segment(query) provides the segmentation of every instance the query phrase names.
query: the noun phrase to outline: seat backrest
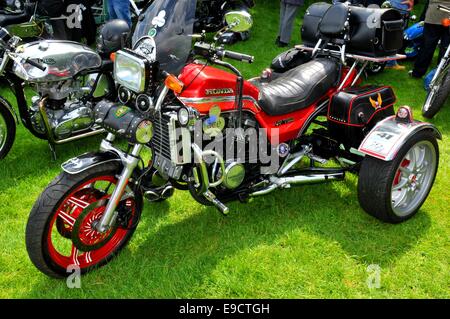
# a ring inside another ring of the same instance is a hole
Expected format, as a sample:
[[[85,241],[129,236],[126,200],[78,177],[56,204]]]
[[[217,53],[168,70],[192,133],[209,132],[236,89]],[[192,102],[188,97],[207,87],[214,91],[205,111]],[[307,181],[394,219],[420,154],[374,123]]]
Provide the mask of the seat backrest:
[[[346,30],[348,26],[349,14],[349,9],[347,5],[342,3],[338,3],[330,7],[325,13],[319,25],[319,30],[320,34],[326,37],[334,39],[339,38],[343,38]]]

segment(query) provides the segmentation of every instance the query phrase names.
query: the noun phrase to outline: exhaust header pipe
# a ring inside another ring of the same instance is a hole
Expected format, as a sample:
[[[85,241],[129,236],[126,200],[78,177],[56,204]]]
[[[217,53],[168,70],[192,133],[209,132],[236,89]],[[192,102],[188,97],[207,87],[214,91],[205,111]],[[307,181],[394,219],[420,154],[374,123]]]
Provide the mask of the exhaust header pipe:
[[[329,181],[336,180],[343,180],[345,177],[345,171],[338,171],[340,172],[327,173],[304,175],[293,176],[287,177],[281,177],[271,176],[269,179],[270,185],[263,189],[252,193],[249,195],[252,197],[260,196],[268,194],[275,190],[279,188],[288,188],[293,185],[311,184]]]

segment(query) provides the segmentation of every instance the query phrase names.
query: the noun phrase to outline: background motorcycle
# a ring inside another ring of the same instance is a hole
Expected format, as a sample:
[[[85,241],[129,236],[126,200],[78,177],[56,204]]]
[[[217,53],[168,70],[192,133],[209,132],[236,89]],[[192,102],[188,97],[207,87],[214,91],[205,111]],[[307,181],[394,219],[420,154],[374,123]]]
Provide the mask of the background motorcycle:
[[[450,45],[446,51],[440,62],[428,87],[427,86],[428,93],[424,104],[422,108],[422,112],[423,116],[430,119],[434,117],[439,111],[442,107],[450,94]],[[450,8],[439,4],[438,9],[450,14]],[[443,23],[445,27],[450,27],[450,19],[444,19]]]
[[[108,101],[99,102],[95,109],[95,118],[109,133],[101,143],[101,151],[82,155],[63,164],[63,172],[45,189],[31,211],[26,230],[26,243],[29,256],[36,267],[49,276],[64,277],[68,266],[77,265],[83,273],[108,262],[127,244],[136,229],[143,207],[143,199],[157,180],[170,181],[179,189],[187,189],[195,200],[204,205],[212,205],[225,214],[229,211],[226,202],[236,200],[242,201],[296,185],[344,179],[346,171],[359,172],[358,195],[361,206],[370,214],[385,222],[398,223],[414,216],[428,195],[436,175],[439,157],[437,141],[441,134],[430,124],[413,121],[409,107],[401,107],[395,117],[393,109],[395,98],[390,88],[350,87],[357,83],[362,71],[357,71],[358,65],[366,66],[368,61],[387,59],[382,57],[356,57],[345,52],[346,45],[335,51],[335,44],[349,41],[348,6],[319,3],[309,8],[308,25],[302,38],[307,39],[307,33],[319,39],[303,49],[312,51],[312,60],[280,75],[267,83],[257,78],[246,82],[237,68],[222,59],[252,62],[253,57],[202,42],[197,43],[191,51],[196,1],[157,0],[148,8],[133,35],[133,50],[118,51],[115,60],[115,78],[123,90],[130,93],[126,105]],[[257,154],[248,151],[258,143],[268,146],[280,164],[275,170],[264,171],[264,164]],[[250,14],[243,12],[229,12],[226,17],[230,30],[238,32],[248,30],[252,23]],[[228,146],[245,151],[226,158],[206,145],[214,136]],[[362,49],[378,50],[364,36],[358,44],[355,35],[352,45]],[[126,138],[130,145],[124,150],[114,143],[117,136]],[[360,91],[365,92],[359,103],[345,96]],[[396,51],[398,42],[385,38],[383,43]],[[253,129],[263,134],[256,142],[247,132]],[[394,34],[378,28],[380,33],[401,39],[401,31]],[[331,159],[337,159],[338,167],[322,166]],[[143,157],[146,146],[151,149],[151,158]],[[367,14],[367,9],[353,10],[352,14]],[[296,167],[303,159],[309,161],[305,168]],[[351,67],[344,66],[349,57],[355,59]],[[221,134],[227,128],[233,129],[233,135]],[[155,19],[165,12],[166,21]],[[389,16],[396,18],[396,12],[389,12]],[[391,20],[390,25],[403,21]]]
[[[19,45],[20,38],[10,35],[6,29],[0,29],[0,52],[2,56],[0,62],[0,81],[4,87],[12,88],[18,107],[20,119],[26,128],[36,137],[48,140],[53,156],[55,156],[54,146],[101,133],[105,131],[94,123],[93,108],[96,102],[103,98],[116,98],[116,87],[112,76],[113,64],[109,57],[110,53],[121,48],[123,34],[130,30],[125,22],[113,21],[105,25],[102,32],[103,36],[99,38],[101,55],[88,47],[74,42],[51,40],[40,41]],[[0,97],[0,159],[6,156],[12,147],[15,138],[17,114],[9,102]],[[24,87],[32,87],[36,95],[32,97],[30,105],[25,96]]]

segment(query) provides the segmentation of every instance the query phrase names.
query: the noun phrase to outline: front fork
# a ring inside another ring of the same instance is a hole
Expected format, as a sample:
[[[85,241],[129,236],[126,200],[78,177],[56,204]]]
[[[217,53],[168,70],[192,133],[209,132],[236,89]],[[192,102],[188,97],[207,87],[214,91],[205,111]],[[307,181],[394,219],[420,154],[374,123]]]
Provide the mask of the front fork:
[[[447,72],[445,72],[449,69],[450,65],[448,62],[450,55],[450,44],[441,60],[435,73],[433,78],[430,83],[430,89],[434,89],[432,88],[438,83],[442,82],[441,80],[445,77]]]
[[[104,151],[112,151],[118,154],[121,158],[124,167],[119,178],[116,186],[112,194],[102,217],[95,227],[100,232],[105,232],[113,226],[116,220],[117,216],[116,209],[122,198],[126,187],[133,172],[138,165],[140,160],[139,156],[143,146],[142,144],[135,144],[130,154],[126,154],[118,150],[111,145],[115,138],[114,134],[108,134],[105,140],[102,141],[101,150]]]

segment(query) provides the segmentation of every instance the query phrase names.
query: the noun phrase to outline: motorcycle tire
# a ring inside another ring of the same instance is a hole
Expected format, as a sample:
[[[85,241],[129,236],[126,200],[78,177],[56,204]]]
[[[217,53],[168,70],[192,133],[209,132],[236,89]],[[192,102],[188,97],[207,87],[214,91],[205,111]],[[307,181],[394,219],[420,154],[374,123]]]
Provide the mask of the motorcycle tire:
[[[426,130],[417,133],[410,137],[400,149],[393,161],[384,161],[367,155],[362,162],[358,182],[358,199],[361,206],[367,213],[380,220],[389,223],[396,224],[407,220],[416,214],[428,196],[436,176],[439,160],[439,150],[435,135],[432,131]]]
[[[430,89],[428,93],[424,104],[422,108],[422,113],[425,118],[432,119],[440,110],[445,103],[450,94],[450,72],[449,72],[437,90]]]
[[[16,122],[14,117],[10,110],[12,110],[12,106],[4,99],[0,97],[0,159],[5,158],[10,151],[13,145],[15,139],[16,131]]]
[[[40,196],[32,208],[26,227],[26,246],[29,257],[34,265],[43,273],[53,278],[63,278],[70,275],[69,271],[73,265],[78,266],[81,275],[111,261],[127,244],[131,238],[139,221],[143,203],[142,197],[138,192],[134,192],[134,197],[127,198],[119,204],[118,209],[119,214],[118,221],[122,223],[113,227],[105,233],[98,233],[93,226],[101,217],[107,202],[111,186],[117,182],[117,177],[121,170],[119,163],[106,163],[88,169],[76,175],[71,175],[64,172],[52,181]],[[57,226],[58,219],[62,219],[65,224],[65,232],[61,234],[61,225]],[[106,188],[100,192],[102,198],[95,187],[99,184]],[[125,216],[122,211],[126,212]]]

